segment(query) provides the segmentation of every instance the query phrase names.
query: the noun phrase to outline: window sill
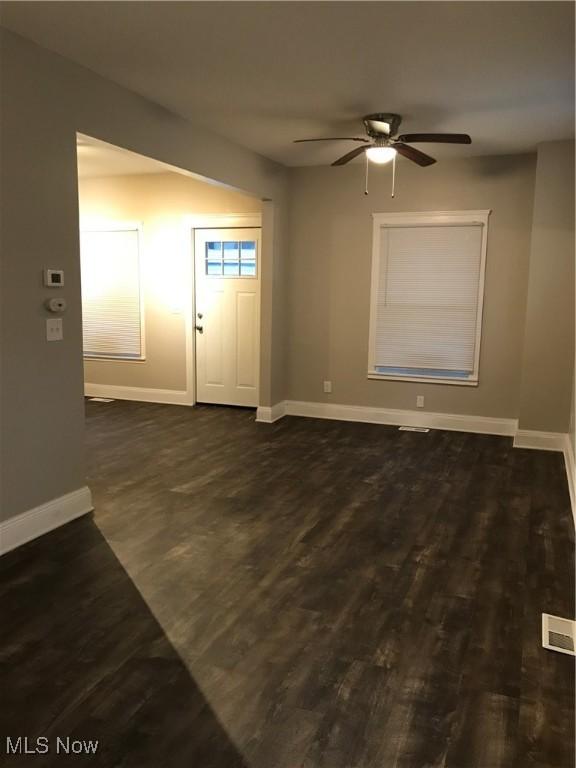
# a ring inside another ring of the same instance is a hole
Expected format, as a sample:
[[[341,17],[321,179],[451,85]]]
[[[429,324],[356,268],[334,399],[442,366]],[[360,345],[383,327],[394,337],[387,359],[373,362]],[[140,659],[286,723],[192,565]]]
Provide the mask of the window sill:
[[[130,358],[107,356],[83,355],[83,359],[86,361],[95,362],[111,362],[134,363],[142,363],[146,362],[146,357]]]
[[[465,380],[461,379],[434,377],[425,377],[394,375],[377,373],[373,371],[369,371],[367,375],[367,379],[378,380],[395,381],[419,383],[434,384],[453,385],[460,386],[477,387],[479,383],[477,379],[473,380],[469,379]]]

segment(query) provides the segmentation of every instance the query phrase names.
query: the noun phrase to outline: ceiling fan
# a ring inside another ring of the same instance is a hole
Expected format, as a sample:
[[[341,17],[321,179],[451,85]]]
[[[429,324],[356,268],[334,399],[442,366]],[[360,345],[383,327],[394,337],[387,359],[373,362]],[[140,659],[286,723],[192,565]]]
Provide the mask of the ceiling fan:
[[[357,142],[361,142],[364,146],[357,147],[333,162],[332,166],[344,165],[365,152],[367,160],[380,164],[388,162],[398,154],[412,161],[421,166],[428,166],[436,162],[434,158],[409,145],[422,142],[439,143],[471,144],[471,137],[466,134],[442,133],[414,133],[397,135],[402,119],[400,115],[392,113],[377,113],[364,116],[362,120],[368,138],[350,137],[338,137],[303,139],[297,139],[294,143],[337,140],[347,140]]]

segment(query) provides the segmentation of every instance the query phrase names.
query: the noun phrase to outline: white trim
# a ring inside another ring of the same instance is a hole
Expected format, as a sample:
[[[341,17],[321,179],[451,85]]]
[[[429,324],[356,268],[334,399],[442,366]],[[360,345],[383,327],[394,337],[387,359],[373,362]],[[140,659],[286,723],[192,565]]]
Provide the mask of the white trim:
[[[84,388],[85,396],[92,397],[103,397],[107,398],[166,404],[189,405],[193,405],[192,393],[188,391],[160,389],[133,387],[114,385],[90,383],[85,383]]]
[[[184,299],[185,361],[186,383],[186,403],[193,406],[196,402],[196,344],[195,321],[195,233],[188,223],[185,216],[184,226],[182,234],[185,294]]]
[[[289,415],[400,426],[413,426],[447,430],[507,436],[514,436],[518,422],[514,419],[441,413],[336,404],[295,401],[285,401],[285,414]]]
[[[380,374],[375,371],[368,371],[367,379],[376,380],[399,381],[416,383],[437,384],[444,384],[464,386],[470,386],[477,387],[479,383],[478,380],[467,379],[445,378],[436,376],[424,377],[413,377],[388,374]]]
[[[193,229],[201,229],[206,228],[210,229],[233,228],[262,228],[262,217],[261,213],[254,213],[252,214],[214,214],[188,215],[184,217],[185,226],[188,230]]]
[[[409,212],[387,213],[373,213],[372,256],[370,294],[368,364],[368,379],[377,379],[431,383],[439,383],[460,386],[478,386],[480,353],[481,342],[487,249],[488,221],[491,209],[478,210]],[[435,226],[482,225],[481,256],[476,325],[473,372],[468,380],[446,379],[420,377],[414,378],[379,374],[376,370],[375,351],[376,335],[376,299],[380,268],[380,232],[382,228],[403,226],[410,227],[431,225]]]
[[[526,430],[518,429],[514,437],[514,447],[519,448],[555,451],[564,451],[564,433],[553,433],[540,431]]]
[[[569,492],[575,528],[576,528],[576,463],[570,434],[564,434],[564,445],[563,450],[567,476]]]
[[[256,421],[264,423],[272,423],[280,419],[286,415],[286,402],[282,401],[277,403],[270,407],[266,406],[258,406],[256,414]]]
[[[79,489],[45,503],[0,523],[0,556],[32,540],[93,510],[91,493],[89,487],[85,486]]]
[[[439,211],[421,211],[392,213],[394,212],[372,213],[375,226],[379,228],[383,226],[409,226],[448,225],[474,224],[487,225],[491,209],[475,210]]]

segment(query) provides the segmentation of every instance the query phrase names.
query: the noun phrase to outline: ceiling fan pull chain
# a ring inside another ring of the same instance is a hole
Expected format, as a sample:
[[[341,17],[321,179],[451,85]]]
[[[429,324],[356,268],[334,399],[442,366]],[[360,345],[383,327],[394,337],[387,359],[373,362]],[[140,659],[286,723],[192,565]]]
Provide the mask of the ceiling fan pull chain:
[[[392,188],[391,197],[394,198],[395,196],[395,182],[396,160],[396,156],[395,154],[392,160]]]
[[[364,192],[365,196],[368,196],[368,182],[369,162],[368,156],[365,152],[366,165],[365,178],[365,190]]]

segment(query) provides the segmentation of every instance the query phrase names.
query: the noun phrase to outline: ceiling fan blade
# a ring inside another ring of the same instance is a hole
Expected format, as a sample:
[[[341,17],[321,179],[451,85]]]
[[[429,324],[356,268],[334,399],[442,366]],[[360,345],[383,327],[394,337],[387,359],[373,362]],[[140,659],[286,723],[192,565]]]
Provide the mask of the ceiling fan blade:
[[[403,142],[425,142],[444,143],[467,144],[472,144],[471,136],[464,134],[440,133],[414,133],[412,134],[404,134],[398,137],[397,140]]]
[[[341,141],[345,140],[359,142],[364,142],[366,143],[370,141],[366,138],[350,137],[327,137],[325,138],[318,138],[304,139],[294,140],[293,143],[315,142],[318,141]]]
[[[362,146],[354,149],[343,156],[331,164],[333,166],[338,166],[343,165],[347,163],[364,152],[367,148],[366,146]]]
[[[428,166],[435,163],[435,159],[419,150],[407,145],[400,143],[394,143],[392,146],[396,149],[399,154],[416,163],[421,166]]]

